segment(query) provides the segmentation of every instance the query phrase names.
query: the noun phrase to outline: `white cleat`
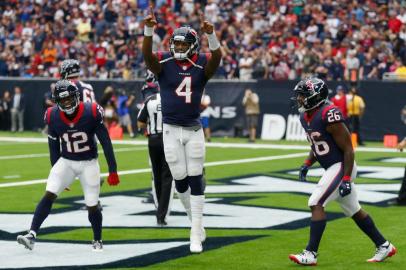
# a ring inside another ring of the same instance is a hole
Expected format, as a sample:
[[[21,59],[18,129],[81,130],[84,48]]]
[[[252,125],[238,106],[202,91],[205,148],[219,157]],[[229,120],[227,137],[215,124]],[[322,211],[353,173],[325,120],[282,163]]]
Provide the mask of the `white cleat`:
[[[200,253],[204,250],[203,249],[202,245],[200,241],[191,241],[190,244],[190,252],[193,253]]]
[[[206,239],[206,232],[204,227],[202,226],[200,234],[200,241],[203,243]]]
[[[33,250],[35,242],[35,237],[32,233],[28,233],[25,235],[18,235],[17,238],[17,242],[20,244],[24,245],[26,249]]]
[[[317,253],[315,252],[310,251],[306,250],[303,250],[303,252],[299,254],[290,254],[289,257],[290,260],[298,264],[303,265],[313,266],[317,265]]]
[[[193,253],[201,253],[203,250],[202,243],[201,239],[202,239],[201,231],[198,233],[194,233],[191,229],[190,240],[190,252]]]
[[[95,252],[103,252],[103,244],[101,240],[93,240],[92,243],[92,250]]]
[[[368,262],[381,262],[385,260],[387,258],[391,257],[397,253],[397,250],[390,242],[386,241],[386,242],[377,248],[376,249],[375,255],[371,258],[366,261]]]

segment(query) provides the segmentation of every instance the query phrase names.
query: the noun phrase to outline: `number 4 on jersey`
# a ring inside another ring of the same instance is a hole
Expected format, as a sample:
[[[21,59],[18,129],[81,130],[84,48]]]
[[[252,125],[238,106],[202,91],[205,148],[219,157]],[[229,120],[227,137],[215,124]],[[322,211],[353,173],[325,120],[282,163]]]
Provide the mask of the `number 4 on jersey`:
[[[186,77],[185,76],[183,80],[180,84],[175,91],[178,96],[186,97],[185,98],[185,103],[191,103],[191,99],[192,93],[191,89],[192,81],[190,76]]]

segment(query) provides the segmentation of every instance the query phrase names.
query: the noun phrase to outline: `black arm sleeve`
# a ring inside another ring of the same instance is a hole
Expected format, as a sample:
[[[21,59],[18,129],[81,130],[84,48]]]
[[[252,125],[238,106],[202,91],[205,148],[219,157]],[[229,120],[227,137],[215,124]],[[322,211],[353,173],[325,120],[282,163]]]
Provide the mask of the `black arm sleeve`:
[[[55,163],[57,162],[61,155],[60,148],[60,140],[58,136],[53,130],[51,126],[49,126],[48,133],[48,141],[50,156],[51,165],[54,166]]]
[[[139,112],[137,119],[139,121],[145,123],[147,123],[148,119],[148,110],[147,108],[149,99],[145,101],[140,111]]]
[[[107,130],[103,123],[103,109],[98,105],[94,104],[94,106],[98,106],[96,108],[96,126],[95,131],[96,135],[102,146],[106,160],[108,164],[110,174],[112,172],[117,172],[117,166],[115,157],[111,141]]]

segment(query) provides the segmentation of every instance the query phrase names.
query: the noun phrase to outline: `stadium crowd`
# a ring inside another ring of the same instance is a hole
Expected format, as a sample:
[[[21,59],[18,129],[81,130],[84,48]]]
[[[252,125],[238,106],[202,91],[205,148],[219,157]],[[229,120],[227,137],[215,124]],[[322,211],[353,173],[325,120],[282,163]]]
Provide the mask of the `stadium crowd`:
[[[253,1],[233,0],[155,0],[155,11],[159,23],[155,30],[154,41],[154,50],[167,48],[173,29],[186,23],[199,30],[199,12],[203,11],[207,20],[215,23],[217,33],[221,41],[225,56],[216,74],[217,78],[264,79],[284,80],[295,79],[316,73],[320,78],[352,81],[381,79],[385,72],[405,71],[406,35],[406,2],[398,0],[278,0],[274,1],[258,0]],[[45,77],[58,77],[58,66],[63,59],[72,58],[80,60],[83,71],[83,78],[117,78],[130,79],[144,76],[145,70],[141,50],[143,31],[142,21],[150,1],[143,0],[10,0],[0,2],[0,76]],[[201,41],[202,51],[209,51],[204,35]]]

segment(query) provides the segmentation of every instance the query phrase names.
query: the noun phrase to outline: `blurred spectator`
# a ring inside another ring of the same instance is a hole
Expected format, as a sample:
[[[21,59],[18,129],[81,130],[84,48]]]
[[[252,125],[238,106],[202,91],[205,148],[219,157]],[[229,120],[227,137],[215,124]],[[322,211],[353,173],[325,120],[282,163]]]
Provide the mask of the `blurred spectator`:
[[[406,49],[406,10],[401,1],[386,1],[385,6],[373,1],[351,1],[343,0],[307,1],[303,0],[287,1],[221,1],[217,0],[203,1],[184,0],[180,1],[154,0],[158,25],[153,38],[154,51],[167,47],[174,28],[186,23],[199,30],[199,14],[203,12],[207,20],[214,23],[222,42],[224,57],[216,76],[223,78],[254,78],[297,79],[311,75],[322,75],[334,80],[382,79],[384,72],[395,71],[404,57]],[[148,0],[130,1],[66,1],[27,0],[23,1],[2,1],[0,23],[0,76],[43,76],[58,77],[56,68],[60,61],[67,58],[80,59],[85,77],[105,78],[142,77],[145,72],[141,55],[142,23],[148,4]],[[203,36],[201,42],[201,52],[208,52],[207,38]]]
[[[249,142],[255,142],[256,136],[256,130],[258,123],[258,119],[260,111],[259,104],[259,98],[257,94],[255,93],[250,89],[246,89],[244,97],[242,103],[243,104],[245,108],[246,120],[247,127],[249,135]]]
[[[210,115],[208,109],[209,106],[211,102],[211,100],[210,96],[206,94],[206,91],[202,96],[201,103],[200,107],[201,107],[200,119],[201,119],[202,126],[204,130],[205,139],[209,142],[211,141],[211,135],[210,124],[209,119],[210,121]]]
[[[24,131],[24,121],[25,101],[25,97],[23,93],[22,92],[20,87],[16,86],[15,88],[14,86],[14,94],[12,98],[11,113],[11,131],[14,132],[18,130],[20,132]]]
[[[100,100],[99,104],[103,107],[104,111],[104,122],[107,128],[109,128],[113,122],[117,122],[118,120],[117,114],[116,99],[115,92],[113,88],[114,87],[108,86],[104,91],[103,95]]]
[[[344,118],[347,120],[348,116],[347,111],[347,102],[345,93],[344,88],[342,85],[338,85],[336,89],[336,95],[333,95],[335,96],[331,98],[332,103],[339,108],[342,113]]]
[[[358,95],[357,94],[357,90],[355,86],[351,86],[350,92],[347,96],[347,109],[351,130],[351,132],[357,134],[357,139],[358,145],[362,145],[361,146],[365,145],[362,140],[360,132],[361,126],[361,119],[364,113],[366,107],[363,98]]]
[[[117,111],[119,118],[119,122],[121,126],[126,127],[129,134],[131,138],[135,137],[135,135],[133,131],[131,118],[130,115],[130,110],[129,108],[135,99],[135,96],[131,94],[127,95],[126,91],[123,89],[118,89],[117,107]]]
[[[240,58],[239,63],[239,78],[242,80],[247,80],[252,79],[253,68],[254,60],[251,56],[251,55],[249,51],[244,51],[243,57]]]
[[[0,104],[2,117],[0,123],[0,130],[5,130],[9,131],[11,127],[11,96],[9,91],[7,89],[3,94],[2,100],[1,98],[0,100]]]

